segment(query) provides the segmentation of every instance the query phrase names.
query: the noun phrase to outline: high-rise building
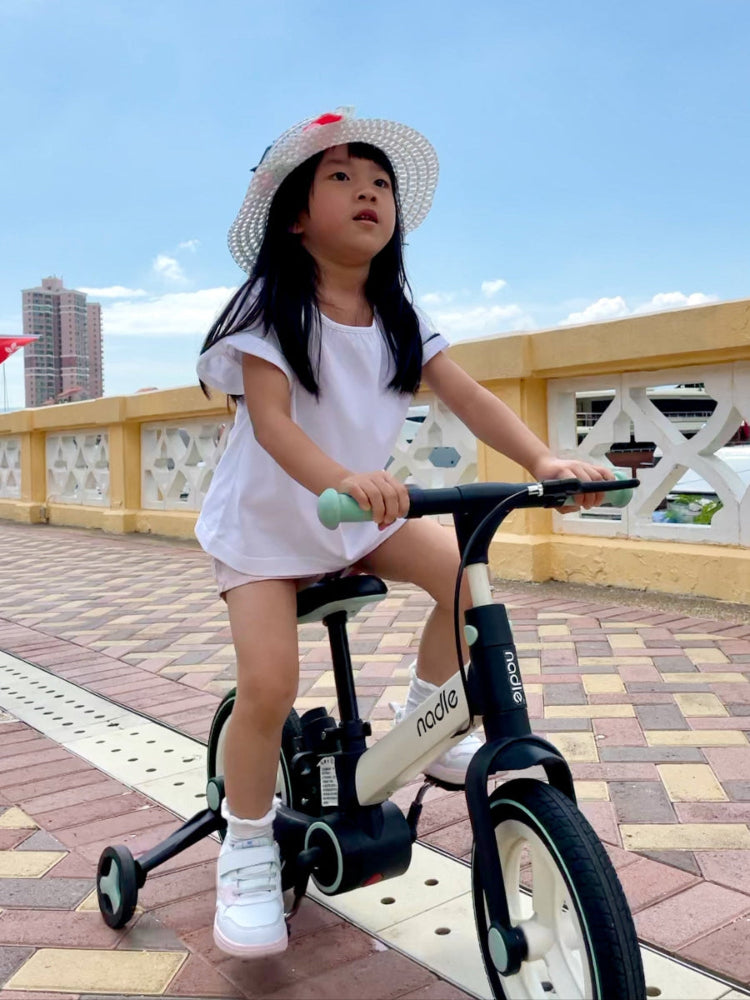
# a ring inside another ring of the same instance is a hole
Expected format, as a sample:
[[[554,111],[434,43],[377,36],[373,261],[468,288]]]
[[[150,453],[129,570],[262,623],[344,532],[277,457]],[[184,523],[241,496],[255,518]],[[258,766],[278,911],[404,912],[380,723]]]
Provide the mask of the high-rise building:
[[[64,289],[62,279],[49,277],[43,279],[40,287],[23,290],[23,333],[39,338],[26,347],[24,354],[26,407],[35,407],[52,403],[97,398],[103,394],[101,308],[98,303],[88,303],[86,293]]]

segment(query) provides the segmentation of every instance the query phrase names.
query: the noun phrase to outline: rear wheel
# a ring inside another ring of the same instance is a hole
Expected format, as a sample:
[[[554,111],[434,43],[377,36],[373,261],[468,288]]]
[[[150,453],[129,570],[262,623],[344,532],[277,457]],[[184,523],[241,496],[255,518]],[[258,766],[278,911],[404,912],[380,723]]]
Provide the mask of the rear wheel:
[[[523,929],[530,952],[516,975],[502,976],[493,962],[486,904],[482,883],[482,865],[475,848],[472,858],[472,883],[475,919],[484,963],[494,997],[509,1000],[584,1000],[644,1000],[646,990],[639,945],[628,905],[612,863],[592,827],[571,801],[554,787],[533,779],[516,779],[501,786],[490,797],[491,813],[512,924]]]
[[[293,708],[283,725],[281,749],[276,781],[275,794],[283,803],[291,808],[295,807],[293,790],[291,780],[291,761],[298,748],[297,738],[301,736],[301,726],[297,712]],[[229,721],[236,697],[236,688],[227,693],[216,711],[209,734],[207,752],[207,778],[210,779],[224,774],[224,755]],[[219,833],[223,838],[224,830]]]

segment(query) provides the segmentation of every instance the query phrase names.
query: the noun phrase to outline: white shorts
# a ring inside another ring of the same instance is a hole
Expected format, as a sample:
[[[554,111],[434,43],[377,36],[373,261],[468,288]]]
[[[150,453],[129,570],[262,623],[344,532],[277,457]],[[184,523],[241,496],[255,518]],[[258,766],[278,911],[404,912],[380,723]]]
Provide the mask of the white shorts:
[[[216,581],[219,596],[224,598],[227,591],[249,583],[262,582],[271,578],[245,574],[227,565],[214,557],[212,558],[213,570]],[[297,590],[301,590],[328,577],[332,578],[350,575],[360,571],[353,566],[336,573],[331,573],[295,578]]]

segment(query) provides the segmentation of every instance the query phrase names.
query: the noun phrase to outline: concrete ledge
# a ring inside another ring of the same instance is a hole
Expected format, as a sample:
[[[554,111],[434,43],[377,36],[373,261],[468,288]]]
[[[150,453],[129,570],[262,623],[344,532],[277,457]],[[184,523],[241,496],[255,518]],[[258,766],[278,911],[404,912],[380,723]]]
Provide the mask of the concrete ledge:
[[[52,525],[104,530],[109,533],[136,533],[153,534],[182,539],[194,537],[194,528],[197,517],[196,511],[180,511],[129,509],[114,509],[89,505],[50,503],[45,508],[40,505],[25,505],[12,501],[0,502],[0,517],[27,523],[37,523],[45,520]],[[41,511],[34,519],[22,510],[18,516],[21,505],[30,508],[30,513]]]
[[[750,604],[750,552],[742,547],[646,540],[553,534],[531,538],[510,534],[501,534],[493,542],[489,553],[492,573],[505,579],[535,582],[551,580],[597,586],[611,586],[634,590],[645,590],[696,597],[707,597],[740,604]]]
[[[39,519],[53,525],[102,530],[109,533],[123,533],[136,531],[137,511],[124,509],[120,510],[90,505],[51,502],[41,509],[44,515]]]
[[[182,539],[194,539],[194,529],[198,515],[196,511],[150,510],[142,509],[136,512],[135,526],[132,530],[147,534],[153,534]]]
[[[20,523],[35,524],[45,521],[44,506],[38,503],[25,501],[17,499],[2,499],[0,502],[0,518]]]

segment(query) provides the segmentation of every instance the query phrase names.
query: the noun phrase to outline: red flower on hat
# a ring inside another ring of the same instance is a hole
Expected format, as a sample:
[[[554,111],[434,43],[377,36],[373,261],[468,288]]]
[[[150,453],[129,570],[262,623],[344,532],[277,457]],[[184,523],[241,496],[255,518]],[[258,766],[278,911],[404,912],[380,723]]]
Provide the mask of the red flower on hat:
[[[343,115],[334,113],[324,113],[305,127],[305,131],[317,126],[321,126],[338,122],[343,119]]]

